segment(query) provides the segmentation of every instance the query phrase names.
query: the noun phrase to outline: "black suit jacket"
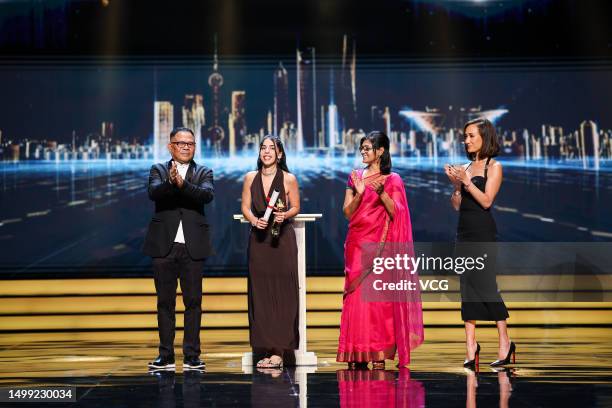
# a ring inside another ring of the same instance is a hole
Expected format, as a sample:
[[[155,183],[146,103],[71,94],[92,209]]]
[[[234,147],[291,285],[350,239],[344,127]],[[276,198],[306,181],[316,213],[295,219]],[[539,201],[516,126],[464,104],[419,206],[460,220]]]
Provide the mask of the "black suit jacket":
[[[180,221],[183,229],[187,251],[193,260],[201,260],[213,254],[209,233],[209,226],[205,216],[204,205],[212,201],[214,196],[213,171],[204,166],[197,165],[193,160],[190,164],[182,188],[177,187],[169,181],[169,172],[172,161],[156,164],[151,167],[148,184],[148,197],[155,202],[155,212],[149,225],[143,248],[144,253],[152,257],[163,257],[168,255],[174,242]]]

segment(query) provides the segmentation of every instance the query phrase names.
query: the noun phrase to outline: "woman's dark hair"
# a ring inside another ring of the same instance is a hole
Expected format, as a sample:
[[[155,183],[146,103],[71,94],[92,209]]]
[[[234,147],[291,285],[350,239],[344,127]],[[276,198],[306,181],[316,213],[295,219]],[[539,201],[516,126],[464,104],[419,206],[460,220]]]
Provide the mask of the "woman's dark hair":
[[[371,142],[374,149],[384,148],[384,152],[380,157],[380,170],[381,174],[390,174],[392,166],[390,152],[390,142],[388,136],[384,132],[380,131],[372,131],[367,135],[361,138],[359,146],[361,148],[363,144],[366,140]]]
[[[464,137],[467,128],[472,125],[476,125],[482,140],[482,146],[479,152],[478,156],[480,159],[487,158],[491,158],[495,157],[499,154],[500,148],[494,125],[487,119],[483,118],[477,118],[467,122],[464,127],[463,131]],[[476,160],[476,153],[469,153],[466,146],[465,148],[466,154],[469,160]]]
[[[282,142],[280,138],[274,135],[267,135],[262,138],[259,147],[257,165],[257,169],[260,170],[263,168],[263,162],[261,159],[261,149],[265,140],[269,139],[273,142],[276,148],[276,155],[278,159],[279,152],[283,154],[277,164],[279,168],[287,172],[289,172],[286,162],[286,156],[284,148]]]

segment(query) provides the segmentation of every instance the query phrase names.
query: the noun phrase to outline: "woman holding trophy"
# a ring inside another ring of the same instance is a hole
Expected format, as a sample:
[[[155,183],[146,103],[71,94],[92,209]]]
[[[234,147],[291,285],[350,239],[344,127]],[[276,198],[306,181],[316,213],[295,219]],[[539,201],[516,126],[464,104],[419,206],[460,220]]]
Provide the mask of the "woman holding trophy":
[[[300,213],[299,187],[296,177],[289,172],[286,162],[285,152],[281,140],[275,136],[268,135],[264,137],[260,144],[257,171],[248,172],[244,178],[241,209],[244,216],[252,225],[249,241],[248,254],[249,275],[248,280],[248,293],[250,342],[255,354],[263,354],[264,358],[258,361],[257,367],[266,368],[282,368],[284,353],[298,348],[299,341],[298,322],[298,257],[295,233],[290,220]]]

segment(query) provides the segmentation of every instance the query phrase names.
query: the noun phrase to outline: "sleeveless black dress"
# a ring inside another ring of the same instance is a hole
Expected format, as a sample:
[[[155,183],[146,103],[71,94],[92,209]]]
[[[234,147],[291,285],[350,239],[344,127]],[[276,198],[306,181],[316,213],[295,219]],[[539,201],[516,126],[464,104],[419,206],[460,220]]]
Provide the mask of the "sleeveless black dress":
[[[481,270],[472,269],[460,275],[460,285],[462,302],[461,307],[462,320],[502,321],[509,317],[507,309],[497,287],[495,267],[496,259],[495,245],[464,244],[468,243],[490,243],[496,241],[497,230],[495,221],[489,209],[484,209],[462,185],[462,198],[459,213],[459,221],[456,239],[458,256],[481,256],[486,253],[485,269]],[[485,164],[484,176],[478,176],[472,177],[471,182],[475,187],[484,192],[487,180],[487,173],[490,157]]]
[[[295,233],[291,221],[284,221],[278,238],[272,238],[271,231],[274,217],[272,213],[265,231],[253,227],[250,232],[248,252],[248,311],[250,335],[250,343],[253,348],[268,355],[274,354],[283,356],[283,352],[297,349],[299,345],[298,308],[298,253]],[[267,198],[264,193],[261,172],[257,172],[250,189],[252,200],[251,212],[257,217],[263,217],[267,206]],[[279,168],[269,190],[270,195],[276,188],[287,207],[287,197],[284,187],[284,173]]]

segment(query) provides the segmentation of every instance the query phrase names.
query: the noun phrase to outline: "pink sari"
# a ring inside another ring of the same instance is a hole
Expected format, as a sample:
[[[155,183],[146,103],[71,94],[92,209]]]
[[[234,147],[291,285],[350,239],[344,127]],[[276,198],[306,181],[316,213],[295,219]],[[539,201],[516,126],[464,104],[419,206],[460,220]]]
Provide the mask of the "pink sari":
[[[421,382],[410,379],[410,371],[406,368],[400,368],[399,372],[383,370],[337,370],[337,377],[340,403],[340,407],[365,407],[370,408],[375,407],[386,408],[390,407],[403,408],[420,408],[425,406],[425,390]]]
[[[403,182],[398,174],[392,172],[384,182],[384,189],[394,202],[394,217],[392,221],[388,215],[381,200],[373,188],[367,185],[361,203],[350,219],[349,229],[345,243],[345,283],[337,361],[342,362],[364,362],[394,359],[397,351],[400,368],[410,363],[410,351],[422,343],[424,337],[421,305],[418,278],[418,274],[407,274],[406,279],[416,283],[417,290],[398,294],[394,301],[365,301],[362,297],[362,283],[370,277],[372,266],[370,260],[364,265],[364,245],[379,245],[384,248],[385,243],[392,243],[391,247],[401,244],[412,247],[412,233],[409,210]],[[346,188],[353,188],[353,182],[350,176]],[[364,170],[358,170],[356,175],[361,178]]]

